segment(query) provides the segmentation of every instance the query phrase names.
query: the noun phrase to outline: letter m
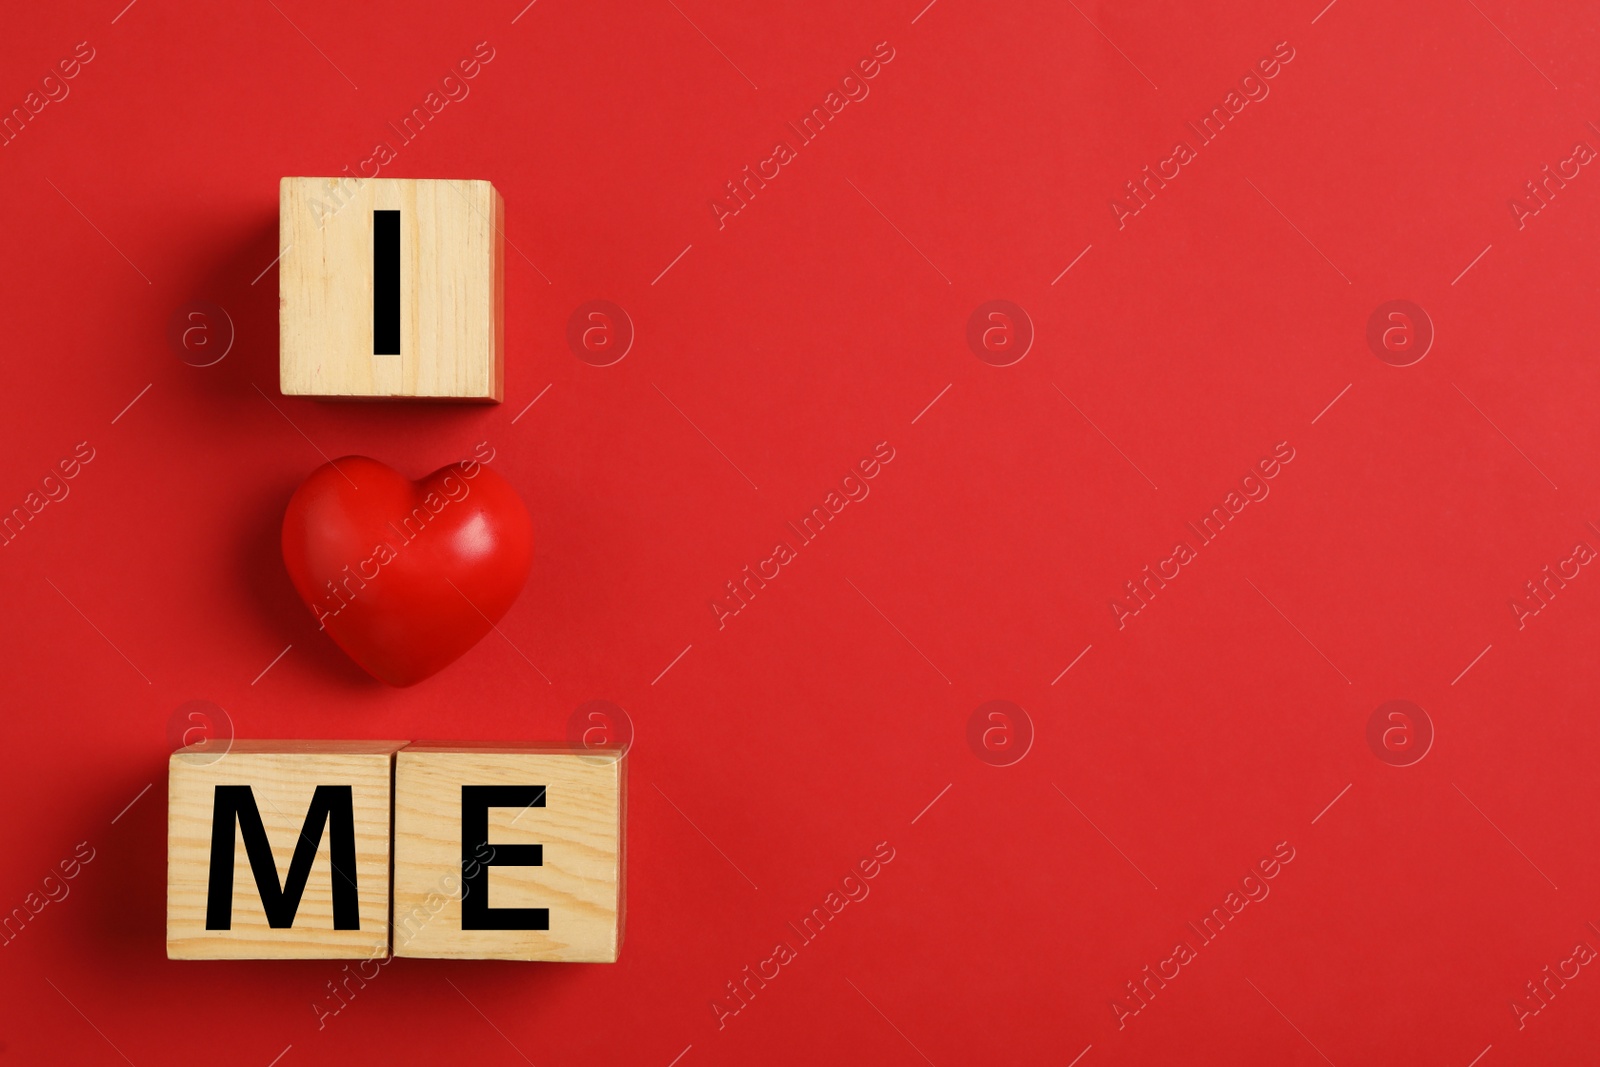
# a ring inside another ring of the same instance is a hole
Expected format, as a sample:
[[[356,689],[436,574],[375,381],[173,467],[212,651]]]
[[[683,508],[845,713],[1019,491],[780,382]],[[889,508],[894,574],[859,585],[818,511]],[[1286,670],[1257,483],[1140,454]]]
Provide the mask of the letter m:
[[[215,786],[206,930],[231,930],[236,822],[239,829],[270,928],[291,928],[322,838],[325,824],[329,827],[333,929],[360,930],[352,786],[317,785],[286,876],[280,888],[277,868],[252,790],[250,785],[221,785]]]

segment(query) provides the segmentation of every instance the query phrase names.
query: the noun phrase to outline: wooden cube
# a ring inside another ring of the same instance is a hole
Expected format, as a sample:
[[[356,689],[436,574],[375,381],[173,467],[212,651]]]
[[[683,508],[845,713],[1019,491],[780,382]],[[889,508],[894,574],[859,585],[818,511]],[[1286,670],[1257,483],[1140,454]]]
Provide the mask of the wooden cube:
[[[402,749],[396,763],[393,953],[402,957],[484,958],[578,962],[615,962],[620,951],[624,920],[625,760],[620,750],[562,745],[421,742]]]
[[[404,741],[236,741],[220,759],[215,745],[193,745],[173,753],[169,761],[167,951],[170,959],[265,958],[382,958],[388,956],[393,760]]]
[[[284,177],[280,185],[280,389],[284,394],[331,398],[428,398],[500,402],[503,397],[503,200],[490,182],[481,180],[377,179]]]

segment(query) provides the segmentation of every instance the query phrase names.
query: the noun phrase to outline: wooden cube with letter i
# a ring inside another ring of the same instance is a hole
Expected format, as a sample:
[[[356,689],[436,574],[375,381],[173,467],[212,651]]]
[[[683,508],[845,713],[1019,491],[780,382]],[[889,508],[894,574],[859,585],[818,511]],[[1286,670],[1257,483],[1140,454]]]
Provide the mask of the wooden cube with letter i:
[[[284,394],[331,398],[404,398],[500,402],[503,397],[503,200],[488,180],[345,178],[284,177],[280,185],[280,389]]]
[[[421,742],[403,748],[396,759],[394,867],[394,955],[402,957],[486,958],[572,962],[616,962],[621,947],[624,915],[625,758],[620,750],[561,745]]]
[[[171,959],[264,958],[367,958],[388,956],[393,760],[401,741],[237,741],[223,754],[213,745],[193,745],[173,753],[169,761],[167,953]]]

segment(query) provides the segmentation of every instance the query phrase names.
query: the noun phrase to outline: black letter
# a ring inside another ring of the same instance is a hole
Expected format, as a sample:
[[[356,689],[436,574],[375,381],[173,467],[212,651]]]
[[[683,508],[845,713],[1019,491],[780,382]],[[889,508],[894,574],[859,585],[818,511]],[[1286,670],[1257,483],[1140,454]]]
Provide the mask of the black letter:
[[[400,210],[375,210],[373,222],[373,293],[374,355],[400,354],[401,287],[400,248]]]
[[[270,928],[281,929],[292,927],[326,824],[329,832],[334,930],[360,930],[352,787],[319,784],[316,788],[281,890],[275,864],[251,785],[215,786],[206,930],[230,930],[235,850],[234,826],[237,822]]]
[[[489,860],[480,862],[480,850],[488,847],[488,809],[492,807],[509,808],[544,807],[546,787],[542,785],[506,786],[462,785],[462,864],[464,888],[461,908],[462,930],[549,930],[549,912],[548,908],[489,908],[488,903],[488,868],[494,865],[521,866],[542,866],[542,845],[495,845]]]

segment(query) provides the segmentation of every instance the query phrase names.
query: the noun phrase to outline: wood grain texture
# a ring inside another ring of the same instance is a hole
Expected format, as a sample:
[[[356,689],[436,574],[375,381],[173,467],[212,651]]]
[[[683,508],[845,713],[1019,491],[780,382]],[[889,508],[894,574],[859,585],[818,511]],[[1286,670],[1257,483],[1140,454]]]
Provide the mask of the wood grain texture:
[[[491,182],[481,180],[284,178],[280,182],[280,303],[280,390],[286,395],[343,398],[452,399],[499,402],[503,397],[503,200]],[[373,211],[400,210],[401,298],[401,354],[373,355]]]
[[[624,933],[626,762],[620,751],[569,746],[426,742],[403,748],[396,761],[394,905],[394,955],[413,957],[486,958],[575,962],[616,962]],[[544,785],[544,807],[494,808],[488,813],[489,846],[541,844],[542,866],[489,865],[486,883],[490,908],[549,908],[549,930],[462,930],[462,785]]]
[[[392,772],[394,753],[405,744],[400,741],[238,741],[219,759],[215,746],[191,746],[172,754],[169,763],[167,914],[167,954],[170,959],[268,958],[380,958],[388,954],[389,928]],[[215,787],[219,785],[250,785],[282,884],[301,833],[314,790],[319,784],[352,786],[360,929],[333,929],[330,835],[324,830],[292,927],[270,929],[237,823],[231,828],[235,836],[231,930],[205,929]]]

